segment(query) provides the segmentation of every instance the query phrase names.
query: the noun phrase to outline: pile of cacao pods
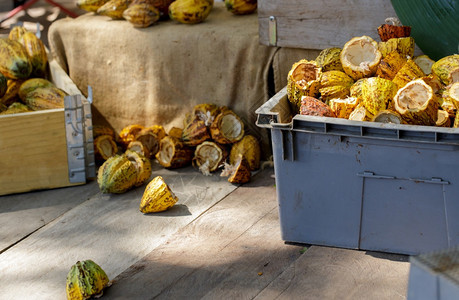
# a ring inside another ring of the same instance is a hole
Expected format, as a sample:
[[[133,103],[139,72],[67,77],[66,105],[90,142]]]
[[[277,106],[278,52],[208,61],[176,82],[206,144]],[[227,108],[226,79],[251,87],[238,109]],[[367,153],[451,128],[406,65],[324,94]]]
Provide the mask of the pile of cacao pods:
[[[459,114],[455,114],[459,106],[459,54],[453,54],[435,61],[425,55],[414,56],[415,41],[410,35],[411,28],[395,22],[391,24],[384,24],[377,28],[381,41],[377,42],[368,36],[354,37],[341,48],[336,47],[324,49],[315,60],[300,60],[293,65],[288,75],[287,96],[294,114],[311,115],[342,118],[358,121],[367,121],[402,124],[448,127],[459,127]]]
[[[129,125],[122,129],[118,135],[110,128],[105,126],[93,126],[95,158],[100,166],[98,174],[98,182],[102,192],[107,193],[122,193],[134,187],[144,184],[151,177],[151,160],[156,160],[163,168],[173,169],[193,165],[206,176],[222,168],[221,176],[227,176],[230,183],[244,183],[250,180],[251,172],[260,168],[260,146],[256,136],[245,134],[243,121],[229,107],[220,107],[214,104],[199,104],[194,107],[190,113],[185,116],[182,128],[172,127],[167,134],[162,125],[156,125],[149,127],[137,124]]]
[[[64,107],[64,98],[67,93],[56,87],[53,83],[46,79],[48,70],[48,59],[45,47],[41,40],[33,33],[21,26],[14,26],[7,37],[0,38],[0,114],[12,114],[40,110]]]
[[[214,4],[214,0],[78,0],[76,4],[81,9],[101,15],[107,16],[113,19],[125,19],[135,27],[143,28],[148,27],[156,23],[160,20],[169,18],[178,22],[186,24],[195,24],[203,22],[209,16]],[[225,0],[225,5],[228,11],[236,15],[253,14],[257,8],[257,0]]]

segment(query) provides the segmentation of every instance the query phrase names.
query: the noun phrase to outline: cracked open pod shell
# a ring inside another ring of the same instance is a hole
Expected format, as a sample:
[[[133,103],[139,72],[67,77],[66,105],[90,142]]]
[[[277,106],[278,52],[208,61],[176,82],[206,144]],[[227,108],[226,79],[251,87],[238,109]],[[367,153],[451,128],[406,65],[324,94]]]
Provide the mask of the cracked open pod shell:
[[[355,97],[348,97],[341,99],[342,98],[332,99],[329,101],[329,105],[331,109],[335,114],[337,118],[342,118],[347,119],[351,116],[350,115],[354,110],[360,102],[359,98]]]
[[[228,155],[228,153],[224,146],[223,146],[211,141],[205,141],[196,147],[194,154],[193,163],[204,175],[210,175],[210,172],[217,170],[217,168],[221,166],[226,159]]]
[[[424,72],[422,70],[412,59],[408,59],[406,62],[400,69],[395,76],[392,81],[396,84],[399,89],[403,87],[408,83],[411,81],[425,76]]]
[[[396,110],[407,124],[433,126],[435,125],[438,117],[438,111],[439,103],[435,94],[430,86],[421,79],[417,79],[410,82],[400,89],[398,91],[394,98],[394,105]]]
[[[106,161],[108,158],[113,156],[118,153],[118,149],[117,145],[113,139],[112,135],[103,134],[98,136],[94,139],[94,149],[95,159],[100,162]]]
[[[244,135],[244,124],[237,114],[227,108],[220,112],[212,123],[210,127],[210,131],[212,139],[216,142],[220,144],[229,144],[234,143],[242,139]]]
[[[143,213],[150,213],[161,212],[166,210],[174,206],[178,200],[178,198],[173,192],[161,176],[157,176],[151,180],[146,187],[140,203],[139,210]]]
[[[381,53],[378,49],[378,43],[368,36],[362,36],[360,37],[355,37],[345,43],[340,55],[340,59],[345,73],[355,80],[366,77],[372,76],[376,71],[382,57]]]
[[[379,42],[378,47],[383,57],[387,56],[390,53],[395,51],[402,55],[404,57],[413,57],[414,53],[415,46],[415,42],[413,38],[411,37],[402,37],[400,38],[392,38],[384,42]]]
[[[156,153],[156,158],[161,165],[166,168],[170,168],[170,169],[183,167],[187,165],[191,164],[193,156],[193,149],[187,146],[177,138],[170,136],[165,136],[160,142],[160,148],[157,154]]]
[[[453,80],[456,76],[459,77],[459,54],[455,54],[453,55],[447,56],[440,59],[433,64],[431,69],[432,73],[436,75],[445,85],[449,85]]]
[[[254,171],[260,168],[260,164],[261,150],[259,143],[256,137],[252,135],[245,135],[242,139],[234,144],[231,149],[229,159],[230,164],[235,164],[238,157],[241,156],[246,159],[248,164],[251,171]]]
[[[287,81],[287,93],[288,99],[296,111],[299,112],[301,104],[301,98],[304,96],[317,97],[319,93],[320,83],[320,79],[322,72],[321,68],[316,61],[310,61],[303,59],[293,64],[291,69],[288,74]]]

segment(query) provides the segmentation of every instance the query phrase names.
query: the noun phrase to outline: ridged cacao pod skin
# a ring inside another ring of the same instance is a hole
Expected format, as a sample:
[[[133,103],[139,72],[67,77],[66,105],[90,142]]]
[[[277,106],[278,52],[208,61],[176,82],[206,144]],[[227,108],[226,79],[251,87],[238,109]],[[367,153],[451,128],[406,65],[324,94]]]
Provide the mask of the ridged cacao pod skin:
[[[22,103],[18,102],[15,102],[8,106],[7,109],[1,112],[0,115],[13,114],[14,114],[33,111],[29,108],[29,107]],[[2,105],[1,103],[0,106]]]
[[[145,190],[140,204],[139,209],[142,213],[150,213],[161,212],[166,210],[174,206],[178,199],[164,180],[161,176],[156,176],[147,186]]]
[[[11,79],[7,80],[7,89],[5,94],[0,99],[0,103],[4,104],[4,105],[8,106],[17,101],[19,101],[19,97],[18,92],[22,83],[22,80],[16,80]]]
[[[65,92],[56,87],[49,87],[45,88],[39,87],[28,93],[27,94],[25,100],[24,99],[25,104],[33,110],[42,110],[60,108],[64,108],[64,98],[67,94]]]
[[[115,20],[119,19],[123,19],[123,13],[128,7],[132,2],[132,0],[109,0],[109,1],[97,9],[97,14],[106,16],[111,18]]]
[[[116,155],[109,158],[105,161],[99,169],[97,177],[97,181],[102,192],[105,193],[123,193],[127,191],[133,187],[137,184],[137,169],[134,163],[132,163],[124,153],[120,155]]]
[[[72,266],[67,276],[66,285],[67,300],[81,300],[88,299],[103,292],[103,289],[109,284],[109,278],[101,267],[92,260],[87,260],[83,261],[79,261]]]
[[[409,37],[411,33],[411,27],[409,26],[405,26],[390,24],[383,24],[377,28],[378,34],[380,37],[381,41],[385,42],[392,38],[396,38]]]
[[[43,88],[54,87],[55,85],[51,82],[46,79],[42,78],[32,78],[23,82],[20,86],[18,93],[19,98],[23,101],[25,101],[26,97],[29,92],[31,92],[37,88]]]
[[[251,14],[255,12],[257,8],[257,0],[225,0],[224,2],[227,9],[227,10],[236,15],[244,15]]]
[[[319,93],[320,85],[320,79],[322,72],[321,68],[316,61],[310,61],[303,59],[293,64],[288,74],[287,81],[287,93],[289,102],[292,104],[292,108],[298,113],[301,105],[301,98],[304,96],[317,97]]]
[[[397,91],[397,87],[391,80],[376,77],[372,77],[362,83],[362,102],[365,107],[372,115],[376,115],[379,111],[384,110],[391,104],[388,103],[392,101]]]
[[[48,63],[48,59],[44,44],[33,32],[25,32],[20,39],[21,44],[23,45],[26,51],[29,56],[29,60],[32,66],[32,71],[31,76],[40,77],[45,77]]]
[[[0,98],[1,98],[5,95],[8,88],[7,81],[8,81],[6,77],[2,74],[0,72]]]
[[[177,0],[170,4],[169,9],[169,17],[173,20],[186,24],[195,24],[203,22],[207,18],[211,11],[213,6],[213,0]]]
[[[135,27],[140,28],[145,28],[150,26],[159,20],[160,16],[159,10],[151,4],[144,3],[146,4],[132,4],[123,12],[122,16]]]
[[[397,73],[403,66],[406,62],[408,60],[399,53],[395,51],[390,53],[380,61],[380,63],[378,66],[376,73],[377,76],[386,79],[393,80]]]
[[[315,60],[319,67],[321,67],[323,72],[335,70],[344,72],[340,59],[340,56],[342,49],[337,47],[330,47],[332,48],[327,48],[321,51]]]
[[[399,53],[404,57],[413,57],[414,54],[415,44],[414,38],[410,37],[404,37],[402,38],[392,38],[388,40],[385,42],[379,42],[378,47],[378,48],[384,58],[386,56],[390,53],[395,51]]]
[[[237,159],[240,155],[246,159],[250,170],[253,171],[260,169],[260,163],[261,151],[259,143],[255,136],[251,135],[245,135],[242,139],[234,144],[233,145],[230,152],[229,162],[233,165],[236,163]]]
[[[355,97],[346,97],[348,98],[340,99],[332,99],[329,101],[329,105],[332,110],[335,114],[337,118],[341,118],[348,119],[353,110],[356,108],[360,101],[359,98]]]
[[[97,12],[98,8],[99,8],[109,1],[110,0],[77,0],[76,5],[79,8],[89,12]]]
[[[455,54],[453,55],[447,56],[442,58],[435,62],[432,66],[432,73],[436,75],[445,85],[449,85],[451,82],[450,73],[454,70],[458,68],[459,68],[459,54]]]
[[[411,59],[408,59],[406,62],[400,69],[395,76],[392,81],[396,84],[399,89],[404,87],[405,85],[413,80],[423,77],[425,75],[421,68]]]
[[[30,61],[29,57],[24,47],[20,42],[12,40],[8,38],[0,38],[0,72],[6,77],[10,79],[22,80],[29,77],[32,71],[32,65]]]
[[[236,160],[233,166],[233,170],[228,179],[228,182],[236,184],[241,184],[249,182],[251,178],[251,169],[245,157],[239,156]]]
[[[152,170],[151,163],[149,159],[142,155],[137,152],[129,150],[126,150],[125,154],[128,159],[132,162],[134,162],[134,164],[137,170],[137,177],[136,181],[135,186],[139,186],[143,184],[150,178]]]
[[[205,121],[202,120],[196,117],[182,130],[182,140],[185,145],[190,146],[196,146],[207,140],[211,138],[211,136]]]
[[[329,71],[322,73],[320,81],[320,87],[319,91],[321,96],[320,97],[321,101],[325,101],[336,98],[344,98],[350,95],[350,87],[354,84],[354,80],[345,73],[341,71],[332,70],[334,71]]]
[[[10,31],[8,37],[11,40],[19,41],[23,34],[27,32],[27,30],[25,27],[21,26],[14,26]]]

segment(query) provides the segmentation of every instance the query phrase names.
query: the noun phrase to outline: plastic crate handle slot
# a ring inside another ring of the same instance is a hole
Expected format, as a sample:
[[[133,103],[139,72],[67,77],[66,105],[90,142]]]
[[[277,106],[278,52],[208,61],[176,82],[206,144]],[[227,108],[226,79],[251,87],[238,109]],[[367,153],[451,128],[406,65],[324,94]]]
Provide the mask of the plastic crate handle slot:
[[[289,130],[281,130],[282,142],[282,155],[284,162],[285,160],[294,161],[295,159],[295,152],[293,140],[294,140],[293,131]]]

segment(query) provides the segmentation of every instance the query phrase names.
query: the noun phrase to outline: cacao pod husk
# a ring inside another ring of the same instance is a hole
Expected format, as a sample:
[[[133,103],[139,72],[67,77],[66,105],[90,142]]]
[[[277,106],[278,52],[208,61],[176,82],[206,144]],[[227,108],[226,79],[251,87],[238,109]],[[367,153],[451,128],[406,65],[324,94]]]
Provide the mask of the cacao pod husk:
[[[25,32],[20,39],[21,44],[23,45],[29,57],[29,60],[32,66],[32,71],[30,76],[41,77],[45,77],[46,75],[48,63],[48,59],[44,44],[33,32]]]
[[[459,54],[454,54],[442,58],[438,60],[433,64],[431,69],[432,73],[436,75],[445,85],[448,85],[452,83],[453,79],[453,75],[451,74],[453,71],[458,72],[459,64]]]
[[[347,97],[343,99],[337,98],[339,99],[331,99],[329,102],[330,109],[332,110],[337,118],[341,118],[348,119],[350,115],[354,110],[360,102],[358,97]]]
[[[343,72],[334,70],[335,71],[329,71],[322,73],[320,81],[320,90],[319,88],[320,96],[320,100],[325,101],[336,98],[346,98],[350,93],[350,88],[354,83],[353,79]]]
[[[120,155],[118,154],[108,158],[102,165],[99,169],[97,176],[97,180],[100,190],[104,193],[123,193],[134,187],[137,183],[137,179],[138,173],[135,163],[128,159],[128,157],[124,153]]]
[[[22,103],[18,102],[14,102],[5,109],[7,110],[3,110],[0,114],[1,115],[11,114],[15,114],[19,113],[28,112],[32,111],[28,106]],[[5,106],[2,104],[0,104],[0,106]]]
[[[392,81],[397,85],[398,89],[403,88],[405,85],[413,80],[423,77],[425,75],[421,68],[411,59],[408,59],[404,65],[400,69],[395,76]]]
[[[207,18],[211,11],[213,6],[213,0],[176,0],[170,4],[169,9],[169,16],[171,19],[181,23],[188,24],[195,24],[203,22]]]
[[[320,79],[322,74],[322,70],[316,61],[310,61],[303,59],[293,64],[288,74],[287,81],[287,96],[290,103],[294,111],[298,114],[301,104],[301,99],[303,96],[318,97],[319,95],[320,83]]]
[[[9,79],[23,80],[29,77],[32,71],[32,65],[30,61],[29,57],[24,46],[20,42],[6,38],[0,38],[0,71],[3,75]]]
[[[94,296],[100,295],[109,283],[109,279],[104,270],[92,260],[86,260],[84,261],[78,261],[73,265],[68,273],[66,281],[66,292],[68,300],[73,300],[88,299]]]
[[[23,26],[14,26],[10,31],[8,37],[9,39],[14,40],[19,42],[20,40],[20,39],[24,33],[28,32],[28,30]]]
[[[237,114],[227,108],[223,108],[212,123],[210,127],[210,132],[212,139],[216,142],[220,144],[231,144],[236,142],[242,139],[244,135],[244,124]]]
[[[159,20],[160,16],[159,10],[151,4],[144,3],[146,4],[132,4],[125,10],[123,12],[122,16],[135,27],[140,28],[145,28],[150,26],[155,23]]]
[[[399,53],[403,57],[407,58],[408,57],[412,58],[414,54],[415,42],[413,37],[402,37],[400,38],[392,38],[386,41],[380,42],[379,41],[378,48],[382,55],[382,58],[386,56],[390,53],[395,51]]]
[[[133,124],[125,127],[120,131],[119,136],[120,142],[125,146],[126,146],[131,142],[135,140],[135,138],[136,134],[146,127],[143,126],[138,124]]]
[[[304,96],[301,101],[300,114],[303,115],[315,116],[330,117],[336,117],[335,114],[328,105],[317,99],[312,97]]]
[[[56,87],[48,87],[44,88],[40,87],[35,89],[28,93],[27,93],[26,97],[24,101],[27,106],[33,110],[42,110],[60,108],[64,108],[64,98],[67,94],[62,90]]]
[[[448,112],[443,110],[438,110],[438,117],[435,126],[440,127],[451,127],[451,120],[450,116]]]
[[[321,67],[323,73],[324,72],[331,71],[333,70],[340,71],[344,72],[340,59],[340,56],[342,49],[337,47],[330,47],[332,48],[327,48],[322,50],[319,54],[315,60],[319,67]]]
[[[160,142],[160,148],[157,154],[156,153],[156,158],[163,167],[171,169],[183,167],[191,164],[194,152],[192,148],[187,146],[178,139],[171,136],[165,136]]]
[[[149,159],[135,151],[127,150],[126,149],[125,154],[129,161],[131,161],[134,165],[136,169],[137,176],[136,177],[135,186],[139,186],[143,184],[150,178],[152,170],[151,163]]]
[[[361,78],[370,77],[375,74],[378,66],[382,57],[381,53],[378,49],[378,43],[368,36],[363,36],[359,37],[355,37],[345,43],[340,55],[340,60],[345,73],[350,76],[353,80],[357,80]]]
[[[375,115],[380,111],[391,107],[390,103],[393,99],[397,91],[397,86],[390,80],[382,78],[376,77],[372,77],[362,83],[362,95],[361,97],[362,103],[369,112],[370,114]]]
[[[223,146],[211,141],[205,141],[197,146],[194,153],[193,161],[193,165],[198,168],[205,175],[210,175],[210,173],[214,171],[221,166],[226,159],[228,155],[227,151]]]
[[[40,87],[42,88],[55,87],[55,85],[50,81],[46,79],[42,78],[31,78],[21,83],[18,93],[19,98],[23,101],[25,101],[27,94],[35,89]]]
[[[4,95],[0,98],[0,102],[4,105],[8,106],[15,102],[19,101],[19,97],[18,93],[22,82],[21,80],[16,80],[10,79],[8,80],[7,81],[7,89]]]
[[[227,10],[236,15],[244,15],[251,14],[255,12],[257,8],[257,0],[225,0],[224,2]]]
[[[250,170],[253,171],[260,169],[260,164],[261,150],[259,142],[255,136],[251,135],[245,135],[241,140],[233,144],[231,148],[229,159],[229,164],[234,165],[238,157],[241,156],[247,161]]]
[[[197,117],[195,117],[183,130],[181,138],[184,144],[188,146],[196,146],[207,140],[211,138],[211,136],[208,127],[206,126],[206,122],[202,120]]]
[[[100,135],[96,137],[95,137],[93,142],[94,146],[94,153],[96,161],[100,162],[104,162],[105,161],[110,157],[114,156],[118,152],[118,148],[116,143],[114,140],[112,135]]]
[[[155,176],[148,184],[143,194],[139,208],[140,211],[145,214],[150,213],[162,212],[174,206],[177,202],[178,198],[164,180],[161,176]]]

